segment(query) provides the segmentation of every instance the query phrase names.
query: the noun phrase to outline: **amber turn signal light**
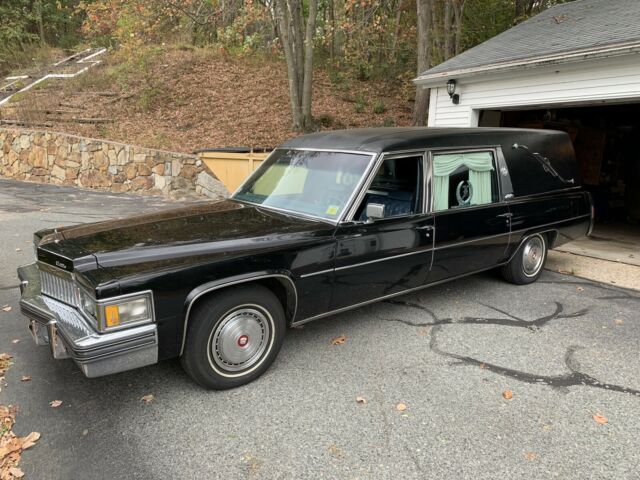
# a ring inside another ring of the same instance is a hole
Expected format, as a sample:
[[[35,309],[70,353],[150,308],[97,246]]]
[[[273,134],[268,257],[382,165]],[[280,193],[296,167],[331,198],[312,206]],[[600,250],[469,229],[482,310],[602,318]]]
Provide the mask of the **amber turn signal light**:
[[[118,326],[120,323],[119,307],[116,305],[107,305],[104,310],[105,314],[105,319],[106,327],[111,327]]]

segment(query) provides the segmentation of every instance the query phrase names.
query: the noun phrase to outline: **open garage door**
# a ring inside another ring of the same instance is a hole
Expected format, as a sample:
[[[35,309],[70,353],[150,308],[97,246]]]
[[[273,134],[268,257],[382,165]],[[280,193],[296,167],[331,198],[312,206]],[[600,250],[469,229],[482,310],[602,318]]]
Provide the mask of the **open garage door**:
[[[640,103],[615,105],[596,105],[580,107],[525,110],[482,111],[480,115],[480,126],[495,126],[562,130],[569,134],[573,142],[582,178],[585,186],[593,195],[596,212],[596,227],[591,239],[569,244],[568,249],[576,253],[640,266]]]

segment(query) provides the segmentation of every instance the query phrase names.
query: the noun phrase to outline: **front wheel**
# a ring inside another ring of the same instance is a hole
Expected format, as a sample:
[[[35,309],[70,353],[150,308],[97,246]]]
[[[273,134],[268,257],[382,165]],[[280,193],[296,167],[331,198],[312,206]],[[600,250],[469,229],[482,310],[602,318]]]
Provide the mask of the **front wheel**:
[[[212,389],[224,389],[233,388],[250,382],[264,373],[275,359],[283,342],[286,328],[286,321],[282,305],[276,296],[266,288],[258,285],[239,287],[213,295],[197,304],[191,316],[185,344],[185,350],[181,360],[184,370],[199,384]]]
[[[526,239],[519,248],[508,264],[504,265],[501,270],[502,275],[508,282],[521,285],[535,282],[541,275],[547,256],[547,242],[544,236],[540,234],[535,234]]]

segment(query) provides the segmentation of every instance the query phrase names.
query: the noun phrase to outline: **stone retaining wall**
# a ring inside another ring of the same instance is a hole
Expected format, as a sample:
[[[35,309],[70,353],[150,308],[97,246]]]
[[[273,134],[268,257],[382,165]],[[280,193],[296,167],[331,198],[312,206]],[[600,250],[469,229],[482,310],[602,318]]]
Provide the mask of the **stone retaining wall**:
[[[221,198],[228,195],[227,190],[197,156],[193,155],[157,150],[107,141],[45,131],[36,131],[17,128],[0,128],[0,177],[37,182],[68,185],[112,191],[145,194],[163,194],[172,198],[178,198],[195,194],[200,194],[213,198]]]

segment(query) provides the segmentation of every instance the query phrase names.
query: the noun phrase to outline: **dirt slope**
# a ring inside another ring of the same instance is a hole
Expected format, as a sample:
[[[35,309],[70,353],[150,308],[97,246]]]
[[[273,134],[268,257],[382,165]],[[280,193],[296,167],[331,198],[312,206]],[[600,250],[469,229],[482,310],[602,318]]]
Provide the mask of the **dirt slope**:
[[[231,56],[224,53],[194,49],[157,48],[139,53],[133,61],[130,56],[126,63],[119,60],[122,55],[112,55],[106,64],[92,69],[88,74],[73,80],[53,80],[30,92],[23,94],[0,110],[0,118],[12,121],[22,121],[35,127],[153,147],[187,152],[202,148],[229,146],[273,147],[295,134],[290,131],[290,110],[284,64],[274,60]],[[348,79],[340,73],[331,73],[318,69],[315,74],[314,115],[319,121],[319,128],[328,129],[410,124],[411,116],[408,88],[393,87],[383,82],[364,82]]]

